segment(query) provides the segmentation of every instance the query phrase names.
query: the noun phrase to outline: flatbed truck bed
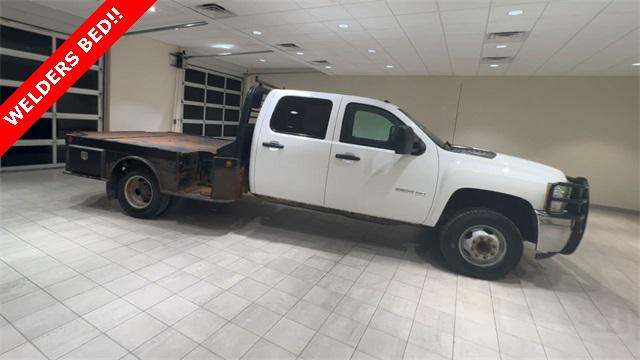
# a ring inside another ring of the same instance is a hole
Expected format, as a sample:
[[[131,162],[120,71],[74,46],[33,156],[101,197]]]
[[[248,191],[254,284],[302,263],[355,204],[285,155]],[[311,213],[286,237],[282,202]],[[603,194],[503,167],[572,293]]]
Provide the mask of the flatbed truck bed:
[[[110,196],[115,197],[117,177],[120,171],[139,163],[151,169],[158,180],[160,191],[165,194],[174,195],[202,200],[226,202],[237,200],[242,195],[244,171],[238,167],[234,159],[216,157],[219,150],[233,143],[231,140],[188,135],[170,132],[137,132],[81,132],[67,135],[67,173],[107,181],[107,189]],[[214,188],[214,175],[216,180]]]

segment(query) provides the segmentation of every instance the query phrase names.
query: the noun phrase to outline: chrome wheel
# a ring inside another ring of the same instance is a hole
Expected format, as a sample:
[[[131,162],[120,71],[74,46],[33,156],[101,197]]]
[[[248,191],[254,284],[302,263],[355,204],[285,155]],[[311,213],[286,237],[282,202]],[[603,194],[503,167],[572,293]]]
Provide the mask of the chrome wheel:
[[[153,193],[152,186],[148,180],[141,176],[135,175],[126,180],[124,191],[125,197],[129,205],[136,209],[143,209],[149,206],[153,198]]]
[[[501,262],[505,257],[507,250],[507,244],[504,236],[500,231],[493,227],[485,225],[479,225],[470,227],[462,233],[458,241],[458,246],[460,253],[465,260],[473,265],[481,267],[488,267],[493,266]]]

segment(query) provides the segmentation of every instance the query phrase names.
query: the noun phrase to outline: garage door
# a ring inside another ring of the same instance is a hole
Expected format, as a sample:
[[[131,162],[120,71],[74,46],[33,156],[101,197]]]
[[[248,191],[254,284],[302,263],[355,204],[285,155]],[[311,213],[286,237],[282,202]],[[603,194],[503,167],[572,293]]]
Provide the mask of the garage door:
[[[236,136],[238,125],[243,85],[242,78],[227,75],[202,68],[190,67],[185,70],[183,98],[183,122],[182,129],[183,133],[203,136],[232,138]]]
[[[102,118],[103,60],[101,59],[76,82],[20,139],[0,159],[0,170],[55,167],[64,164],[65,134],[77,130],[89,130],[94,131],[102,129]],[[66,39],[65,35],[33,28],[23,25],[0,20],[0,103],[5,101]]]

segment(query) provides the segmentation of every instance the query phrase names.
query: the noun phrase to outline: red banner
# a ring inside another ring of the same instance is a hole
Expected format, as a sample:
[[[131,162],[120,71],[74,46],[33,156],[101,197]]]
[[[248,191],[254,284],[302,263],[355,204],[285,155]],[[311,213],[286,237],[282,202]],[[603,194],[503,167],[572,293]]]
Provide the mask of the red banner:
[[[82,75],[149,9],[157,0],[106,0],[7,100],[0,107],[0,155],[4,154]]]

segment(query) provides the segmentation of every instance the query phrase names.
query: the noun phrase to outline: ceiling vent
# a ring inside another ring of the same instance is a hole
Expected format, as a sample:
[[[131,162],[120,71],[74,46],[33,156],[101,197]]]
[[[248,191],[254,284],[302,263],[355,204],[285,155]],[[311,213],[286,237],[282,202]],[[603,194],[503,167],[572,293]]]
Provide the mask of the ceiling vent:
[[[204,3],[206,4],[199,5],[194,8],[198,10],[206,14],[206,15],[215,19],[235,17],[238,14],[233,13],[222,6],[218,4],[214,3]]]
[[[301,48],[297,45],[294,43],[280,43],[282,44],[277,44],[277,46],[288,50],[300,50]]]
[[[325,60],[315,60],[311,61],[311,63],[319,65],[330,65],[331,63],[329,61]]]
[[[510,63],[513,61],[513,57],[484,57],[481,59],[481,63],[499,64],[503,64]]]
[[[508,32],[499,32],[491,33],[487,34],[487,42],[520,42],[525,41],[528,35],[528,32],[522,31],[512,31]]]

